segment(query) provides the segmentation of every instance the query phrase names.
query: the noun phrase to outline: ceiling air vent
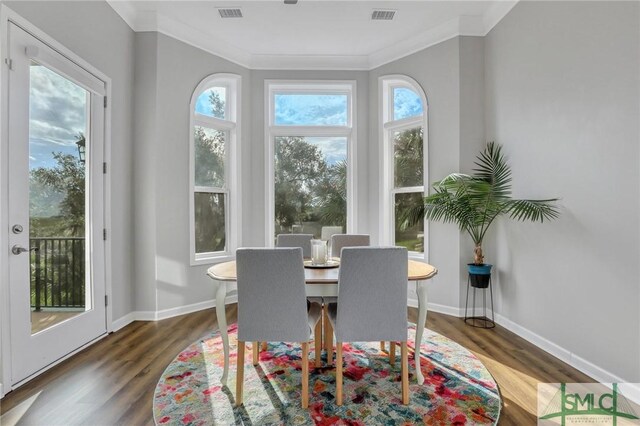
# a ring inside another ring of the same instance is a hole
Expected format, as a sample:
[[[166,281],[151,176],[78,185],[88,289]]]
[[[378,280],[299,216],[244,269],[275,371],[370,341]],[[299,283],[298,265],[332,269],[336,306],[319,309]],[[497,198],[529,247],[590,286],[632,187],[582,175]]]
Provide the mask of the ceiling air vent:
[[[223,18],[241,18],[243,17],[242,12],[240,8],[218,8],[218,11],[222,19]]]
[[[393,19],[396,12],[395,10],[372,10],[371,20],[391,20]]]

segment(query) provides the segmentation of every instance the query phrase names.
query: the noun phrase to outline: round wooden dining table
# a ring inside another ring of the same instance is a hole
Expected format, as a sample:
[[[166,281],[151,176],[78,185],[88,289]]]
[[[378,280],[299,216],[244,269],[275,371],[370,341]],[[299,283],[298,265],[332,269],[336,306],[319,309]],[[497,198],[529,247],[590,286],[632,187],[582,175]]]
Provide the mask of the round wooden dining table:
[[[229,342],[227,328],[225,301],[227,294],[237,289],[236,282],[237,278],[235,261],[230,261],[211,266],[206,273],[213,281],[216,286],[216,315],[223,342],[224,360],[223,374],[220,381],[226,385],[229,367]],[[424,383],[424,377],[421,372],[420,363],[419,342],[421,342],[427,315],[427,290],[426,281],[434,277],[438,271],[434,266],[419,261],[408,260],[408,280],[416,283],[416,287],[418,299],[418,313],[415,343],[415,357],[416,377],[419,384]],[[338,297],[338,284],[339,268],[305,268],[305,275],[306,293],[308,297]]]

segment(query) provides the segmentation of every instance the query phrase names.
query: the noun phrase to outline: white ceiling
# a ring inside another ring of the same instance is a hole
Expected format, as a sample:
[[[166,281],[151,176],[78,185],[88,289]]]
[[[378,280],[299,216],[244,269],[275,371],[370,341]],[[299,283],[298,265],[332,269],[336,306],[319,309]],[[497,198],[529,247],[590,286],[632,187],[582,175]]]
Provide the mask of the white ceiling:
[[[363,1],[299,0],[297,5],[285,5],[282,0],[242,1],[151,1],[110,0],[110,6],[136,31],[158,31],[250,68],[261,69],[370,69],[458,35],[484,35],[515,5],[516,1],[418,1]],[[370,17],[373,9],[391,9],[397,11],[393,21],[372,21]],[[243,18],[221,19],[217,7],[238,7],[242,9]]]

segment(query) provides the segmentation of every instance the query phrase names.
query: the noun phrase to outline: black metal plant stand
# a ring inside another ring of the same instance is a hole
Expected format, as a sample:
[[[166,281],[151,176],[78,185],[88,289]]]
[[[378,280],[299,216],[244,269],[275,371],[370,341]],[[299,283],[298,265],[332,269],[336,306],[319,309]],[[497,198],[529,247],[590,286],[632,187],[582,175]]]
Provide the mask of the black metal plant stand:
[[[491,329],[495,327],[494,312],[493,298],[491,281],[491,277],[489,277],[489,283],[486,289],[481,287],[483,303],[482,305],[483,315],[481,316],[476,316],[476,290],[479,288],[473,287],[472,306],[471,316],[468,316],[468,309],[469,289],[471,287],[471,280],[469,275],[467,286],[467,290],[465,308],[465,315],[464,320],[468,325],[479,328]],[[491,313],[491,319],[487,318],[486,294],[487,288],[490,293]]]

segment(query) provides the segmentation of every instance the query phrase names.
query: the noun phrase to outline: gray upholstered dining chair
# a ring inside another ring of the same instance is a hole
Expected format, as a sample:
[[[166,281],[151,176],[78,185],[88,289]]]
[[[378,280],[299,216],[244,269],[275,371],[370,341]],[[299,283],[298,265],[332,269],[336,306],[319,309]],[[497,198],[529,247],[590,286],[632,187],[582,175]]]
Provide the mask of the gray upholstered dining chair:
[[[370,246],[370,236],[365,234],[335,234],[331,236],[331,257],[340,257],[340,252],[343,247],[351,247]],[[326,313],[326,305],[329,303],[335,303],[337,299],[336,297],[325,297],[323,301],[323,326],[325,331],[324,334],[324,345],[327,355],[328,362],[331,362],[333,355],[333,332]],[[381,350],[384,350],[384,342],[380,342]]]
[[[335,234],[331,236],[331,257],[340,257],[340,252],[343,247],[353,247],[370,246],[370,236],[367,234]]]
[[[402,404],[409,404],[407,340],[408,336],[407,321],[408,255],[406,247],[347,247],[342,249],[338,285],[338,301],[328,305],[328,315],[334,330],[336,341],[336,405],[342,405],[343,378],[342,373],[342,342],[377,341],[401,342],[401,364]]]
[[[276,247],[301,247],[303,250],[303,258],[311,258],[311,241],[313,238],[313,234],[277,234]],[[321,304],[323,303],[322,297],[308,297],[309,302]],[[266,349],[266,341],[263,345],[263,349]],[[320,351],[321,347],[316,350]]]
[[[277,234],[276,247],[301,247],[303,250],[303,258],[311,258],[311,241],[314,235],[310,234]]]
[[[333,235],[338,234],[342,234],[343,230],[342,226],[323,226],[321,229],[321,234],[320,239],[322,240],[329,241]]]
[[[238,337],[236,403],[239,407],[243,402],[243,394],[245,343],[252,342],[253,352],[253,365],[258,364],[260,342],[301,342],[302,350],[302,407],[307,409],[309,396],[308,385],[309,368],[308,361],[309,342],[315,329],[316,347],[320,345],[321,332],[318,327],[321,314],[321,305],[307,302],[302,252],[302,248],[246,248],[237,250],[236,255],[238,299]],[[320,362],[317,349],[316,354],[316,365]]]

